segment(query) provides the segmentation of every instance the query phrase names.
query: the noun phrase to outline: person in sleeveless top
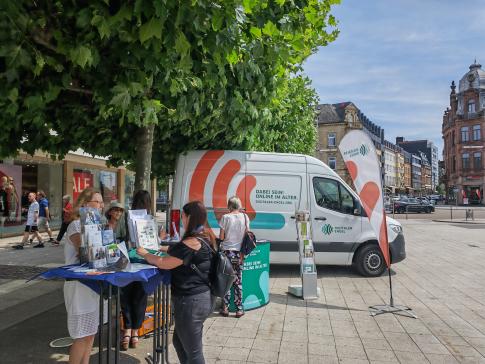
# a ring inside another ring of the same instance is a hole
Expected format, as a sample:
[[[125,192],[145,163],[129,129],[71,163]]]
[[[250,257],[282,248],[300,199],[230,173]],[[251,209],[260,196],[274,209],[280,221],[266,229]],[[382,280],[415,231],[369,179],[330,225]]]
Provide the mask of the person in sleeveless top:
[[[168,256],[162,257],[150,254],[143,248],[138,248],[137,253],[145,259],[148,263],[156,266],[161,269],[171,269],[171,285],[175,324],[173,339],[173,344],[176,350],[179,361],[184,364],[205,364],[203,353],[202,338],[204,322],[213,310],[214,302],[208,284],[212,258],[215,245],[215,237],[207,228],[207,211],[204,205],[197,200],[184,205],[182,213],[182,221],[185,231],[182,241],[162,250],[167,252]],[[201,275],[197,274],[195,270],[191,268],[191,264],[196,265]]]
[[[222,216],[220,223],[220,235],[219,237],[222,241],[220,248],[231,262],[234,270],[236,274],[236,278],[232,285],[234,292],[234,303],[236,307],[236,311],[235,318],[243,317],[244,313],[242,298],[243,298],[242,277],[242,268],[244,257],[240,251],[242,243],[246,230],[249,230],[249,219],[245,213],[241,211],[242,205],[241,201],[238,197],[234,196],[229,199],[227,205],[230,212]],[[230,304],[231,290],[224,297],[220,315],[227,317],[229,314],[228,308]]]

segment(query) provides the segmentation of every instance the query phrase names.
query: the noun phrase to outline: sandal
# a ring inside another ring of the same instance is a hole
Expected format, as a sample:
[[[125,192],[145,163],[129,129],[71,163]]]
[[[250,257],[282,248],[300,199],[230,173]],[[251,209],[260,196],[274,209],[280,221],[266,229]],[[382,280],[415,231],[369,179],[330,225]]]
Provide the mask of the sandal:
[[[219,312],[220,315],[224,317],[228,317],[229,316],[229,312],[228,309],[221,309]]]
[[[121,351],[127,351],[130,344],[131,335],[126,335],[122,337],[120,348]]]
[[[139,340],[137,335],[133,335],[135,336],[132,336],[130,340],[129,347],[134,349],[136,348],[139,341]]]
[[[235,315],[236,318],[238,318],[242,317],[245,313],[244,311],[237,311]]]

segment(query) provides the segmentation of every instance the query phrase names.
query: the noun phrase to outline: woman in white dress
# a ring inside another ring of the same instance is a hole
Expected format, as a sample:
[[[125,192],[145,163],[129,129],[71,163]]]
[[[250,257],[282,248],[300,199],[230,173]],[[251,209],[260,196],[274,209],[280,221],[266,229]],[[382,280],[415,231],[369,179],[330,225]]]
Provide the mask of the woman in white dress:
[[[74,341],[70,349],[69,364],[89,364],[89,360],[95,336],[98,331],[99,319],[99,295],[90,288],[77,281],[66,281],[64,285],[64,296],[67,313],[69,334]],[[79,196],[74,206],[72,213],[72,221],[69,225],[65,237],[65,244],[64,248],[65,264],[79,264],[79,249],[81,245],[81,230],[79,212],[79,207],[90,207],[99,209],[101,211],[104,205],[102,195],[92,188],[86,188]]]

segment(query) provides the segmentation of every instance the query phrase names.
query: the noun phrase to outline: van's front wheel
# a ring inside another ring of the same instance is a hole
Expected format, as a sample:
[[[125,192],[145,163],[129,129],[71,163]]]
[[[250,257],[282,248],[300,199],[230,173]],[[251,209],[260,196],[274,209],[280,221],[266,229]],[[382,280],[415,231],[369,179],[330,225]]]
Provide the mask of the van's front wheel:
[[[356,258],[354,261],[356,270],[363,276],[373,277],[380,276],[384,271],[386,267],[384,258],[378,245],[370,244],[360,249],[357,254]]]

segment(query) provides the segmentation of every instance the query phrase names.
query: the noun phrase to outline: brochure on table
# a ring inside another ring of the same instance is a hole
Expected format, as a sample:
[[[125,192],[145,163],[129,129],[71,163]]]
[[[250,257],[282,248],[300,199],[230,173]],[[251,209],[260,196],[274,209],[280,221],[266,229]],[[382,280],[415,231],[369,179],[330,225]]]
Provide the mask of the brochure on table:
[[[81,235],[82,243],[81,250],[82,262],[87,262],[89,269],[104,270],[121,270],[126,268],[129,263],[128,254],[124,242],[117,244],[115,235],[112,229],[110,229],[103,223],[99,210],[92,208],[80,208]]]
[[[128,228],[130,236],[130,241],[136,245],[136,247],[142,247],[148,250],[159,250],[159,245],[158,230],[156,221],[153,216],[149,215],[145,209],[139,210],[128,210]]]

